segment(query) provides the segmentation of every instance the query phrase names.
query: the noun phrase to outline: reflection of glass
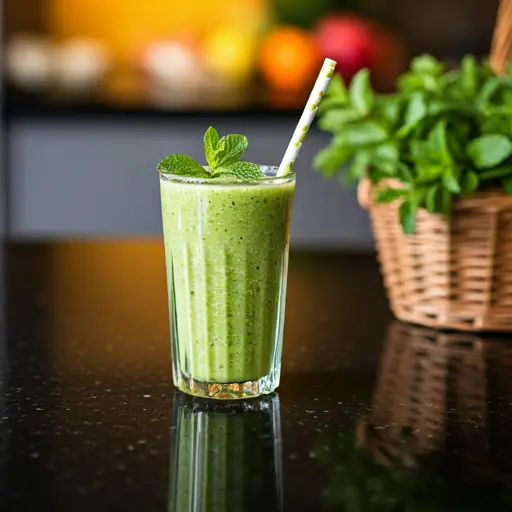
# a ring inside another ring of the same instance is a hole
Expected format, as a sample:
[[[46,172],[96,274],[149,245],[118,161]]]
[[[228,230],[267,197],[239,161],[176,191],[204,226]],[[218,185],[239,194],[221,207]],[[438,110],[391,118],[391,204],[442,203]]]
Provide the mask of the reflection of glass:
[[[512,340],[494,337],[487,339],[467,333],[445,333],[395,322],[389,330],[369,416],[358,423],[356,433],[341,433],[335,441],[318,448],[319,459],[329,470],[329,483],[325,493],[329,505],[336,510],[346,507],[354,512],[371,510],[400,512],[409,510],[462,511],[512,510],[512,463],[510,456],[512,417]]]
[[[170,511],[189,512],[246,512],[260,510],[271,512],[282,510],[281,442],[279,400],[277,394],[245,402],[220,403],[191,398],[177,391],[174,401],[174,434],[172,448]]]

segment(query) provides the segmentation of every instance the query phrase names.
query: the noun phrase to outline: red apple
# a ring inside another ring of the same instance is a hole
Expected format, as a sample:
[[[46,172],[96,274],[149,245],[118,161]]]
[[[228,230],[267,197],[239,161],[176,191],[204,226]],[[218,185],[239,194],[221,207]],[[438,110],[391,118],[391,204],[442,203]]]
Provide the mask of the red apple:
[[[360,69],[364,67],[371,67],[375,60],[378,53],[379,39],[378,31],[373,23],[353,15],[335,14],[324,18],[317,24],[316,31],[317,41],[321,50],[322,54],[337,61],[337,71],[348,81]]]

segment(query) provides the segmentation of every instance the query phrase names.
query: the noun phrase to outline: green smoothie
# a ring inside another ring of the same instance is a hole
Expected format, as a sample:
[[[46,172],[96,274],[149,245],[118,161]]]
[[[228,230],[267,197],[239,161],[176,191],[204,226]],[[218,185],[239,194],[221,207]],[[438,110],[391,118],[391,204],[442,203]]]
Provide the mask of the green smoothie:
[[[285,302],[290,221],[295,182],[294,175],[247,182],[207,179],[180,178],[161,174],[161,197],[173,342],[174,377],[179,388],[182,378],[208,383],[243,383],[260,379],[267,376],[273,371],[279,374]]]

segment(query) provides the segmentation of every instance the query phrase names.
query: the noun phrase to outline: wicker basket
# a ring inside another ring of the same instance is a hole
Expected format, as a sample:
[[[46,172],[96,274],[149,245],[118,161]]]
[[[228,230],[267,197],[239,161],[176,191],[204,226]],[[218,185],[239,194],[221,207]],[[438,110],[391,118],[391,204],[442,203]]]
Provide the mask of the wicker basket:
[[[382,273],[393,313],[401,320],[432,327],[474,331],[512,331],[512,198],[497,191],[476,194],[470,198],[458,201],[454,205],[451,221],[422,209],[418,212],[415,235],[404,235],[398,219],[398,201],[388,204],[373,204],[373,187],[365,180],[359,184],[359,203],[369,210]]]
[[[469,333],[445,333],[395,322],[389,330],[369,416],[359,428],[359,441],[372,452],[374,460],[388,466],[395,460],[414,467],[416,457],[443,455],[449,452],[452,460],[456,459],[458,466],[474,474],[485,474],[499,479],[512,477],[511,443],[508,435],[510,431],[512,384],[510,373],[512,366],[512,344],[506,339],[485,339]],[[403,432],[406,428],[413,432],[413,436],[404,441]]]

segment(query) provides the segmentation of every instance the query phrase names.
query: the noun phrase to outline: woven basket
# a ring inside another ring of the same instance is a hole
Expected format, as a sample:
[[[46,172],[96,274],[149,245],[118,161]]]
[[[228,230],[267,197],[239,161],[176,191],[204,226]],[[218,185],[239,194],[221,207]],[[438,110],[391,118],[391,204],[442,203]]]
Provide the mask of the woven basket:
[[[505,339],[485,339],[469,333],[445,333],[395,322],[389,330],[372,403],[372,411],[359,431],[361,444],[371,451],[375,460],[385,465],[398,461],[405,465],[414,466],[416,457],[450,454],[460,467],[473,474],[485,474],[499,479],[512,477],[512,462],[509,454],[512,447],[510,443],[512,382],[510,375],[512,368],[512,343]],[[403,432],[406,427],[415,434],[404,441]]]
[[[470,198],[454,202],[452,218],[448,221],[440,215],[431,214],[422,209],[418,212],[415,235],[404,235],[398,219],[398,201],[388,204],[375,204],[372,199],[374,191],[368,180],[360,182],[358,193],[360,204],[369,210],[381,269],[393,313],[401,320],[433,327],[472,331],[512,331],[512,197],[497,191],[476,194]]]

